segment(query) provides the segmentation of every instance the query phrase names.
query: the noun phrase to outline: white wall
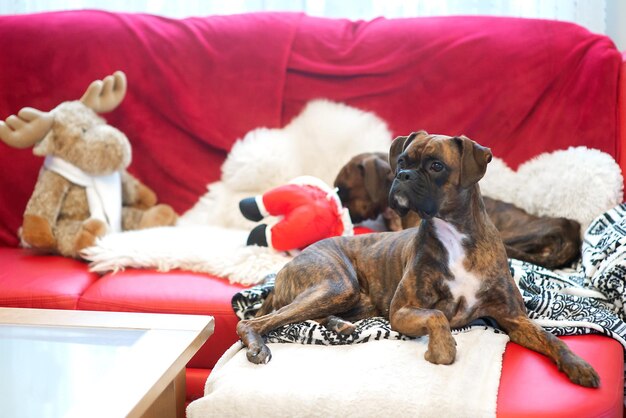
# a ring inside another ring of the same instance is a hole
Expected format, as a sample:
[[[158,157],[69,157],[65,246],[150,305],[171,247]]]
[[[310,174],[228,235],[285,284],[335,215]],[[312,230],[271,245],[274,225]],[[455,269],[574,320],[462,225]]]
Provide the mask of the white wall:
[[[605,33],[613,39],[619,50],[626,51],[626,0],[446,0],[313,0],[230,0],[226,2],[213,2],[197,0],[180,2],[156,0],[70,0],[0,0],[0,14],[8,14],[79,8],[102,8],[110,10],[153,13],[173,17],[183,17],[196,15],[221,14],[257,10],[303,10],[310,14],[317,15],[366,19],[381,15],[389,17],[402,16],[420,16],[454,14],[491,14],[526,17],[555,18],[568,21],[576,22],[594,32]]]
[[[606,34],[612,38],[619,50],[626,51],[626,1],[622,0],[606,0],[606,11],[607,15],[606,26]]]

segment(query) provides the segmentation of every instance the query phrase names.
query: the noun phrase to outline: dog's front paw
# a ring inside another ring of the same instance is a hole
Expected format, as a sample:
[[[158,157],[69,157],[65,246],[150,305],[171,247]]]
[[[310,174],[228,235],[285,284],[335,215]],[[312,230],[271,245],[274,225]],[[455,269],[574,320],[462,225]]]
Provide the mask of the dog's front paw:
[[[600,378],[595,370],[584,360],[575,356],[569,356],[559,364],[559,369],[565,373],[572,382],[581,386],[593,388],[599,387],[600,383]]]
[[[434,364],[439,364],[448,365],[454,362],[456,355],[456,343],[452,335],[448,333],[449,334],[441,336],[438,338],[430,338],[429,342],[429,346],[424,356],[426,360]]]
[[[264,344],[259,346],[252,346],[248,347],[246,355],[248,360],[252,363],[257,364],[264,364],[268,363],[271,359],[271,350]]]

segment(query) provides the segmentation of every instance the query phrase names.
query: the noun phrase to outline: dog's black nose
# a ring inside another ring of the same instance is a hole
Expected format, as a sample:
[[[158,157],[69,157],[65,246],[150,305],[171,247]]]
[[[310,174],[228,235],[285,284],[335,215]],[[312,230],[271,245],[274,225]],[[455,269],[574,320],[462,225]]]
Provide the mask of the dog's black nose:
[[[413,180],[417,179],[417,172],[413,170],[401,170],[397,173],[396,178],[399,180],[404,181]]]

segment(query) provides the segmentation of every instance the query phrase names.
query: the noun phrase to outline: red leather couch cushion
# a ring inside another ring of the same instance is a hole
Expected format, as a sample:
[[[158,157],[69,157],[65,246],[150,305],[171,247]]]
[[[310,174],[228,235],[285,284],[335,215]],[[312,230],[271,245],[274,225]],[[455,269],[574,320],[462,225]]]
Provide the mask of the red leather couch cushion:
[[[86,263],[71,259],[54,256],[37,255],[27,250],[16,248],[0,248],[0,306],[11,307],[62,309],[76,309],[79,297],[91,284],[97,281],[99,276],[87,271]]]
[[[202,369],[192,368],[186,367],[186,401],[192,401],[198,399],[204,396],[204,389],[206,381],[211,371],[210,369]]]
[[[238,339],[234,329],[238,320],[233,311],[231,304],[232,295],[242,289],[242,285],[230,284],[226,280],[209,276],[205,274],[179,271],[173,271],[162,273],[152,270],[129,270],[105,275],[84,292],[78,303],[78,309],[87,310],[168,313],[197,314],[212,315],[215,319],[215,330],[213,335],[188,364],[188,367],[211,368],[224,351]]]
[[[555,364],[546,357],[513,343],[508,343],[503,359],[503,366],[497,402],[497,418],[558,417],[566,418],[621,417],[623,409],[624,357],[622,345],[615,340],[608,337],[597,335],[560,337],[571,349],[594,367],[601,377],[601,386],[597,389],[584,388],[571,383],[563,373],[559,372]]]

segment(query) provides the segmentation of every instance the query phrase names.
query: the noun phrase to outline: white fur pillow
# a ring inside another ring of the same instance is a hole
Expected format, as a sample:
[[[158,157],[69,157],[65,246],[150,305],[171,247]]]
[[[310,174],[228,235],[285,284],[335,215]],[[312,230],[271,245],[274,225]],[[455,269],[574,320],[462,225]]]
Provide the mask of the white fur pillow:
[[[581,234],[595,217],[621,203],[623,199],[623,177],[619,166],[611,156],[601,151],[584,147],[571,147],[566,150],[562,150],[542,154],[522,164],[514,171],[498,158],[494,158],[480,184],[481,190],[484,195],[511,203],[533,214],[543,216],[564,217],[578,221],[581,225]]]
[[[246,134],[243,139],[237,140],[223,164],[221,180],[208,185],[208,192],[199,199],[195,206],[184,214],[179,220],[180,225],[194,224],[211,225],[233,228],[251,229],[255,224],[244,218],[238,208],[239,201],[244,198],[261,194],[272,188],[286,183],[298,176],[307,175],[315,176],[331,186],[342,166],[355,155],[365,152],[388,152],[392,138],[386,123],[371,112],[367,112],[339,103],[321,99],[309,102],[300,114],[282,129],[258,128]]]

